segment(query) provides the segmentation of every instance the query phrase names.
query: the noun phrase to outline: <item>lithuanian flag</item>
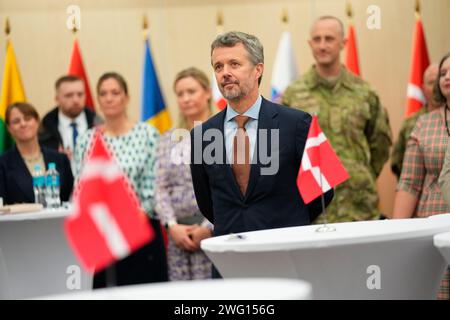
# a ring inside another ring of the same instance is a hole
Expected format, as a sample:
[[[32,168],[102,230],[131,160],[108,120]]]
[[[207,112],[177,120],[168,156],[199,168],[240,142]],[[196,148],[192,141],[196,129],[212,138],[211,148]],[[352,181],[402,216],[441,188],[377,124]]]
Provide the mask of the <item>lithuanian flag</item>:
[[[12,43],[9,39],[7,42],[6,56],[5,60],[0,99],[0,154],[9,148],[13,143],[13,141],[6,129],[5,114],[7,106],[13,103],[26,101],[24,89],[20,75],[19,69],[16,60]]]

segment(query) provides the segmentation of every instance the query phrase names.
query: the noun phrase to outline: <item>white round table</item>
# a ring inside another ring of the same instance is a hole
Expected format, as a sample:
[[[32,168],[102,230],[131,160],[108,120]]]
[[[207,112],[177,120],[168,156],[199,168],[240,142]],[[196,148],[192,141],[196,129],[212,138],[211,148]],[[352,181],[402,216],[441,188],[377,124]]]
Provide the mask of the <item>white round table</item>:
[[[449,265],[450,265],[450,232],[448,232],[444,233],[438,234],[434,236],[434,243],[435,247],[439,250],[442,255],[446,260]]]
[[[255,277],[282,277],[306,280],[312,285],[315,299],[434,299],[447,264],[433,244],[433,235],[450,230],[450,213],[441,216],[422,219],[386,220],[331,224],[337,231],[326,233],[316,233],[318,225],[266,230],[210,238],[202,241],[201,246],[216,266],[224,278]]]
[[[83,271],[67,242],[63,227],[65,217],[69,214],[71,210],[62,208],[55,210],[44,210],[37,212],[0,215],[0,299],[19,299],[59,293],[72,292],[72,290],[84,290],[92,288],[92,277]]]
[[[250,279],[233,279],[223,280],[219,279],[209,280],[184,281],[117,287],[96,290],[88,292],[83,292],[44,297],[41,299],[72,300],[179,300],[298,300],[311,299],[312,294],[311,285],[303,281],[293,279],[254,278]]]

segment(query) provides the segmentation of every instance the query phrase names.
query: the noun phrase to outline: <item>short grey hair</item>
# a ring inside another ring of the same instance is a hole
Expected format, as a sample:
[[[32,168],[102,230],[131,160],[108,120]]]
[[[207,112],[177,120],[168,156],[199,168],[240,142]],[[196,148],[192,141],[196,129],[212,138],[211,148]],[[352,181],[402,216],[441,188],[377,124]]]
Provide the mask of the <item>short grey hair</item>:
[[[263,47],[258,38],[252,35],[241,32],[233,31],[224,34],[218,35],[211,45],[211,57],[214,49],[222,47],[234,47],[237,43],[242,43],[249,55],[250,61],[255,65],[260,63],[264,63],[264,58]]]
[[[249,58],[253,65],[256,65],[260,63],[264,63],[264,56],[263,47],[261,43],[257,37],[243,32],[233,31],[224,34],[218,35],[211,45],[211,57],[213,52],[216,48],[227,47],[233,47],[239,43],[241,43],[244,47],[248,53]],[[259,79],[258,83],[260,83],[262,76]]]

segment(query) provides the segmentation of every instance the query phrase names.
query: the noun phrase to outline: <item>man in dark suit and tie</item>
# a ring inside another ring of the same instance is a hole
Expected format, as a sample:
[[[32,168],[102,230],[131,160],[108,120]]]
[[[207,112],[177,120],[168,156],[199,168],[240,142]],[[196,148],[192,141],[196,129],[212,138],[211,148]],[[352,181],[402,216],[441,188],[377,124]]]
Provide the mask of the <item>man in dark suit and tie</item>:
[[[90,110],[85,104],[86,99],[84,83],[82,79],[76,76],[70,75],[66,75],[59,78],[55,83],[55,99],[57,106],[47,113],[43,118],[39,134],[39,140],[40,144],[46,147],[66,154],[71,162],[72,172],[74,168],[74,161],[72,156],[77,137],[93,126],[101,122],[101,120],[94,111]]]
[[[214,234],[219,235],[274,228],[309,225],[322,211],[320,198],[305,206],[297,188],[296,181],[312,117],[304,112],[272,103],[261,97],[259,87],[264,68],[263,48],[258,39],[254,36],[239,32],[230,32],[217,37],[211,46],[211,61],[219,88],[228,103],[226,108],[203,124],[196,127],[191,131],[191,169],[194,188],[198,205],[202,214],[214,223]],[[333,189],[324,194],[326,206],[332,201]]]

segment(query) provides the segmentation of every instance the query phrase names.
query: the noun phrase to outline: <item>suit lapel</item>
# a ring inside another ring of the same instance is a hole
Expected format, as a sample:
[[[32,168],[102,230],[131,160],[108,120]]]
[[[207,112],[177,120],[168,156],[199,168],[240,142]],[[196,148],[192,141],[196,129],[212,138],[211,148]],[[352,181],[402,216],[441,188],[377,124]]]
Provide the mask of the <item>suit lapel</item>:
[[[262,101],[259,115],[258,124],[257,136],[255,150],[251,167],[250,172],[249,182],[246,193],[245,198],[246,199],[250,196],[256,186],[258,181],[260,177],[261,169],[261,164],[259,154],[260,153],[259,148],[261,146],[260,139],[260,130],[266,130],[267,134],[266,136],[267,140],[263,142],[267,145],[267,154],[271,156],[271,129],[278,129],[279,127],[277,116],[277,113],[272,103],[263,98],[262,97]]]
[[[43,124],[45,128],[52,136],[57,138],[58,148],[60,144],[64,148],[62,138],[58,128],[59,124],[59,120],[58,115],[59,110],[57,106],[49,115],[47,120],[43,122]]]
[[[16,146],[14,146],[14,153],[13,153],[11,166],[13,173],[14,178],[15,176],[14,182],[17,186],[22,191],[26,198],[30,203],[34,201],[32,182],[32,177],[19,152]]]

